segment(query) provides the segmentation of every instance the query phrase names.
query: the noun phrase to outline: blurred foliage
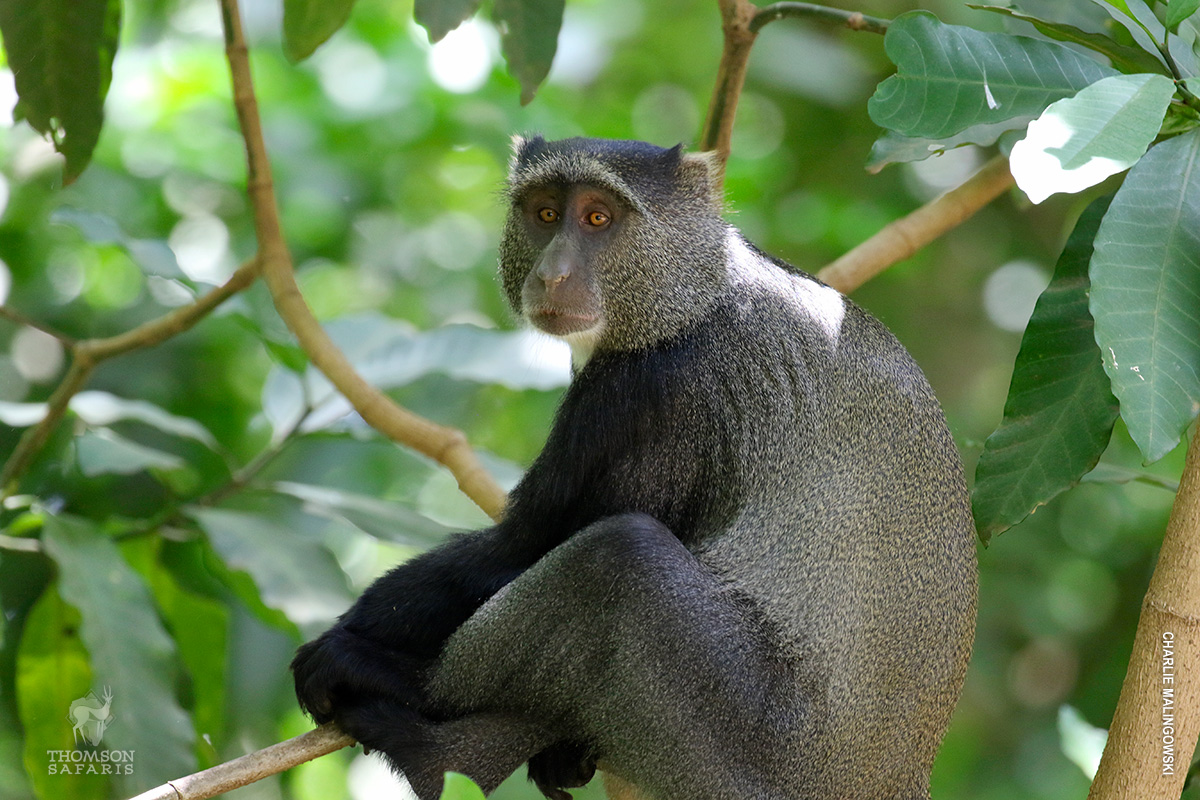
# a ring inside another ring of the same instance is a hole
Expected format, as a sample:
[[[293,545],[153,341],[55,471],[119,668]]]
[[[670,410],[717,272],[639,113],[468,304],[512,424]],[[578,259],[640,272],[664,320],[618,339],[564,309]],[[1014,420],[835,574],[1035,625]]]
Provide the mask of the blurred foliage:
[[[0,783],[4,799],[119,797],[176,776],[183,763],[204,767],[306,730],[285,668],[297,643],[326,626],[376,574],[452,529],[483,523],[448,475],[372,433],[312,374],[258,285],[186,334],[105,363],[0,513]],[[309,304],[360,367],[415,412],[462,429],[507,485],[539,450],[568,370],[562,349],[546,339],[516,333],[492,273],[503,210],[497,194],[513,132],[695,142],[716,71],[721,33],[715,4],[670,0],[573,0],[566,7],[554,68],[532,104],[520,106],[520,85],[504,71],[496,26],[476,17],[431,46],[404,2],[358,0],[347,25],[298,66],[284,56],[281,3],[263,0],[243,9],[284,224]],[[52,147],[25,124],[2,118],[15,102],[13,73],[0,68],[0,302],[66,337],[112,336],[168,311],[222,280],[255,250],[216,3],[211,0],[148,0],[127,4],[102,133],[91,166],[66,189]],[[981,617],[965,693],[934,772],[935,798],[1084,798],[1089,780],[1060,746],[1059,707],[1075,707],[1069,731],[1106,726],[1116,702],[1140,605],[1172,497],[1162,486],[1139,480],[1121,484],[1087,482],[1052,501],[981,554]],[[869,176],[862,167],[879,132],[865,112],[873,87],[892,72],[879,37],[787,20],[768,27],[755,46],[726,178],[731,220],[766,249],[812,271],[965,176],[988,155],[973,146]],[[1020,336],[1076,217],[1107,185],[1085,197],[1055,195],[1034,212],[1014,194],[857,291],[855,299],[888,324],[917,357],[941,398],[970,473],[1000,415]],[[0,454],[8,454],[65,371],[63,346],[53,336],[0,319]],[[48,775],[46,750],[72,747],[70,701],[114,689],[109,746],[137,749],[133,774],[109,777]],[[366,798],[393,781],[378,761],[348,749],[239,791],[242,798]],[[935,0],[919,3],[948,23],[1032,33],[1027,23]],[[1098,5],[1029,0],[1021,8],[1088,29],[1109,22]],[[1139,452],[1119,420],[1102,465],[1118,476],[1140,465]],[[869,0],[859,11],[892,18],[916,3]],[[517,776],[493,795],[504,800],[539,796]],[[1178,450],[1150,470],[1169,484],[1183,463]],[[601,797],[595,783],[576,797]]]

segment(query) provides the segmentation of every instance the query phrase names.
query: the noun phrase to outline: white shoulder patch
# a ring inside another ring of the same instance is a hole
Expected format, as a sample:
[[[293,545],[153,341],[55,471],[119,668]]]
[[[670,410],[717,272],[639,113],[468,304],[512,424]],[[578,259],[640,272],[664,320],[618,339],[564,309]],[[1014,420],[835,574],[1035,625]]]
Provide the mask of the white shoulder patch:
[[[771,294],[791,303],[800,315],[813,320],[834,343],[838,340],[845,313],[845,298],[836,290],[803,275],[788,272],[753,251],[738,231],[731,229],[728,234],[729,272],[730,283],[736,285],[759,286]]]

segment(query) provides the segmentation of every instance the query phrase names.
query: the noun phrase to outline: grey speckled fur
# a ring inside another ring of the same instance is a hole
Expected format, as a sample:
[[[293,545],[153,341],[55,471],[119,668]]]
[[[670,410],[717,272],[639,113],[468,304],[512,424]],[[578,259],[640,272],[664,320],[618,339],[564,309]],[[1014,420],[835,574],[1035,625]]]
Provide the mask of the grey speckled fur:
[[[673,178],[642,168],[651,155],[592,139],[552,143],[518,141],[509,196],[550,181],[594,183],[628,199],[631,211],[623,244],[598,271],[608,325],[593,358],[578,373],[568,406],[645,348],[686,341],[686,352],[663,362],[701,370],[666,378],[671,391],[657,402],[661,449],[609,479],[624,486],[629,512],[594,521],[559,545],[482,606],[446,643],[432,686],[443,707],[468,716],[453,725],[473,729],[472,741],[519,741],[477,771],[489,785],[540,749],[562,739],[588,742],[604,765],[658,800],[754,799],[917,800],[927,797],[931,766],[960,692],[971,648],[976,607],[976,561],[973,528],[959,457],[934,394],[909,354],[879,322],[833,290],[757,251],[721,218],[705,158],[677,155]],[[641,481],[684,486],[696,481],[688,437],[718,440],[731,460],[696,529],[685,536],[644,515]],[[502,281],[517,307],[521,283],[536,258],[511,220],[502,243]],[[447,743],[444,758],[430,769],[471,760]]]

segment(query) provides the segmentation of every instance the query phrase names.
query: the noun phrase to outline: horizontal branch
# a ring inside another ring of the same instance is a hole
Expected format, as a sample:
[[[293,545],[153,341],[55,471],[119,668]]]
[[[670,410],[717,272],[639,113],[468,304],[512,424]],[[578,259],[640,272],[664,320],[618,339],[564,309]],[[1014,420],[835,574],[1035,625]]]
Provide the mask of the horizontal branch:
[[[946,232],[963,222],[1012,186],[1014,182],[1006,158],[997,155],[963,184],[943,194],[904,217],[891,223],[817,273],[819,279],[844,293],[849,293],[891,265],[907,258]]]
[[[752,33],[756,33],[769,23],[786,18],[806,18],[840,25],[853,30],[882,34],[886,32],[890,20],[867,16],[859,12],[853,12],[804,2],[778,2],[758,9],[748,27]]]
[[[330,723],[301,735],[182,778],[176,779],[138,795],[130,800],[204,800],[230,791],[354,744],[354,739],[343,733]]]

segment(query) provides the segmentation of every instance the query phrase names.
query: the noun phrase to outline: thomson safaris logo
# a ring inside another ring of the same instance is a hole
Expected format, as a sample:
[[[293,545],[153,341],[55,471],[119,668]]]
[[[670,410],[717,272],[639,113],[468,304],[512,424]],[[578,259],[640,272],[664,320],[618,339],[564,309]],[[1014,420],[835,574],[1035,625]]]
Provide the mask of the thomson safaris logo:
[[[48,774],[94,775],[132,775],[134,750],[98,749],[108,727],[114,720],[112,690],[105,686],[101,698],[93,691],[71,703],[66,718],[71,724],[75,748],[68,750],[48,750]]]

